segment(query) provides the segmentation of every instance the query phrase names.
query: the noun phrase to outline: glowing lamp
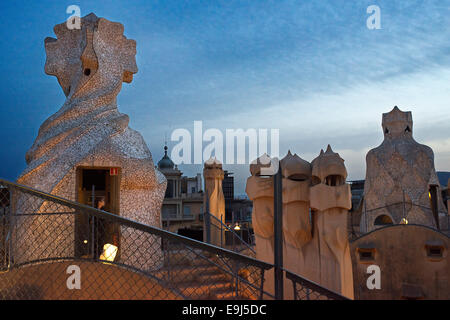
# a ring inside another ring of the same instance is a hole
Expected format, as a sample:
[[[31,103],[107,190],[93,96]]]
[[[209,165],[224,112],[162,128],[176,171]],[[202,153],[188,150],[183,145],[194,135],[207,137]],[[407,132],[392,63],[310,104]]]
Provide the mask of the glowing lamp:
[[[113,262],[116,256],[118,251],[118,247],[112,244],[108,244],[110,243],[103,245],[103,252],[100,256],[100,260],[104,260],[108,261]]]

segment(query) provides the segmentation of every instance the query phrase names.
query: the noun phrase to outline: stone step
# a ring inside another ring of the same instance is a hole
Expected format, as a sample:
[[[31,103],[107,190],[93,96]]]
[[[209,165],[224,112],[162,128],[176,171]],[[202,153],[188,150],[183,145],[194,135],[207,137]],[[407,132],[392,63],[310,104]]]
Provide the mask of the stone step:
[[[179,265],[192,266],[211,265],[208,261],[208,260],[197,256],[191,252],[187,251],[177,251],[175,252],[169,252],[165,254],[164,259],[164,266],[166,267],[170,265],[174,265],[178,266]],[[207,258],[211,258],[209,257],[207,256]]]
[[[182,293],[190,298],[195,299],[216,299],[218,298],[217,294],[220,294],[228,291],[232,292],[233,287],[231,282],[227,280],[221,280],[217,281],[211,280],[213,281],[199,281],[180,283],[178,287]]]
[[[234,283],[231,276],[207,260],[197,256],[188,250],[174,250],[166,252],[164,268],[160,270],[155,275],[160,278],[167,280],[170,272],[170,282],[186,296],[192,299],[208,300],[209,299],[224,299],[228,300],[237,299],[234,296]],[[210,259],[214,262],[217,257],[213,254],[201,252],[206,257]]]
[[[170,268],[165,268],[157,272],[155,276],[162,279],[166,279],[170,276],[171,281],[177,283],[187,282],[191,281],[195,281],[220,280],[229,280],[230,276],[218,268],[214,266],[202,266],[195,267],[187,266],[173,266],[169,269]]]

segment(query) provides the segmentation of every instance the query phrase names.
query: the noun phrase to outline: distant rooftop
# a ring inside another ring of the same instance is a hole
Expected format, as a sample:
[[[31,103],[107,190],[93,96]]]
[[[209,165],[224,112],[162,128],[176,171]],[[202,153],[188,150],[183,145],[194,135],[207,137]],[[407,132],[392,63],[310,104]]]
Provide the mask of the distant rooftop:
[[[446,171],[438,171],[437,174],[439,181],[442,187],[446,187],[449,179],[450,179],[450,172]]]

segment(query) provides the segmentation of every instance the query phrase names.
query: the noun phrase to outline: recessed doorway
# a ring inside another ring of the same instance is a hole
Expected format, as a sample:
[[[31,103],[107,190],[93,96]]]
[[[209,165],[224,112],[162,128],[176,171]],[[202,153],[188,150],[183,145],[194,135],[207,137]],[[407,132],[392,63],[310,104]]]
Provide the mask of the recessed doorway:
[[[120,211],[120,168],[91,167],[77,167],[77,200],[79,203],[94,207],[98,209],[119,215]],[[104,259],[106,250],[112,246],[116,248],[114,256],[108,255],[107,260],[116,261],[119,259],[120,235],[120,227],[112,222],[108,220],[82,214],[76,216],[75,225],[75,257],[88,258]]]

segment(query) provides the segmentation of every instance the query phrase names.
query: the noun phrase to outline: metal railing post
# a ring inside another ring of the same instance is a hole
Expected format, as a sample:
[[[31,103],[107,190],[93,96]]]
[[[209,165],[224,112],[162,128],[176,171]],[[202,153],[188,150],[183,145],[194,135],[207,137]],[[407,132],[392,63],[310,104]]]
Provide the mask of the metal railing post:
[[[265,271],[262,267],[261,270],[261,278],[260,291],[260,295],[259,299],[262,300],[263,300],[264,296],[264,280],[265,282],[264,273]]]
[[[96,258],[95,245],[96,240],[95,237],[95,220],[96,220],[95,216],[91,215],[92,222],[91,229],[91,243],[92,257],[95,261]],[[95,208],[95,187],[96,186],[92,185],[92,207]]]
[[[16,212],[16,208],[12,201],[13,197],[13,192],[15,192],[12,187],[9,187],[9,197],[10,197],[9,201],[10,207],[9,205],[8,222],[8,269],[12,267],[13,261],[13,234],[15,225],[14,216]]]
[[[1,220],[2,220],[1,224],[2,228],[1,235],[2,241],[1,248],[1,252],[3,255],[2,264],[0,269],[7,267],[7,227],[6,210],[6,206],[2,208]]]
[[[223,215],[221,215],[220,233],[220,239],[221,247],[223,247]]]
[[[211,242],[211,224],[209,208],[209,202],[208,195],[206,195],[206,209],[204,219],[205,217],[205,226],[206,238],[206,242],[210,244]]]
[[[291,280],[293,287],[294,300],[299,300],[298,298],[297,287],[296,287],[297,285],[295,281]]]
[[[402,197],[403,209],[402,208],[403,212],[403,218],[407,219],[406,218],[406,214],[405,199],[405,192],[406,191],[402,190],[402,195],[403,199]]]
[[[230,212],[232,213],[232,220],[231,229],[234,230],[235,222],[234,215],[234,211]],[[232,245],[233,251],[236,251],[235,244],[235,239],[234,234],[230,234],[232,235]]]
[[[283,287],[283,249],[282,242],[283,244],[282,225],[282,178],[281,167],[279,163],[277,172],[274,176],[274,243],[274,266],[275,294],[275,298],[282,301],[284,288]]]
[[[167,240],[166,242],[167,246],[166,250],[167,256],[167,260],[168,276],[168,280],[170,283],[171,279],[171,269],[170,252],[170,240]],[[164,242],[164,239],[163,240]]]

